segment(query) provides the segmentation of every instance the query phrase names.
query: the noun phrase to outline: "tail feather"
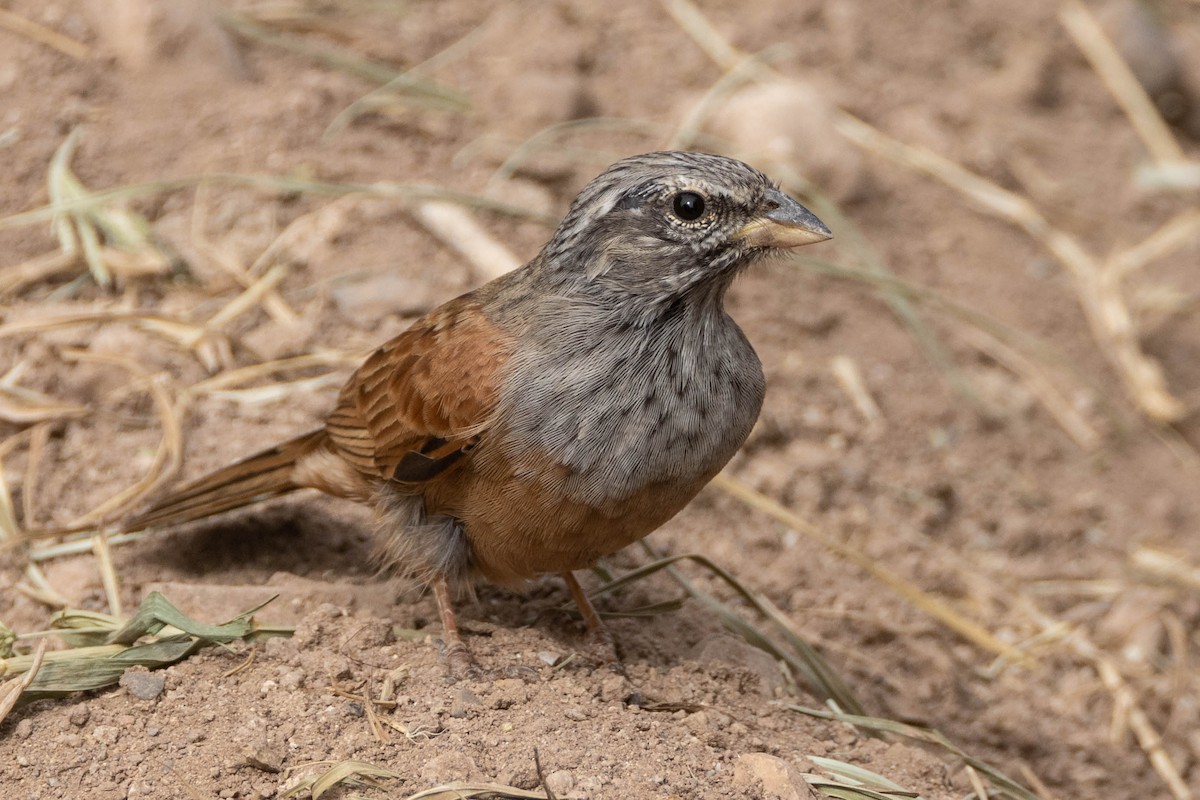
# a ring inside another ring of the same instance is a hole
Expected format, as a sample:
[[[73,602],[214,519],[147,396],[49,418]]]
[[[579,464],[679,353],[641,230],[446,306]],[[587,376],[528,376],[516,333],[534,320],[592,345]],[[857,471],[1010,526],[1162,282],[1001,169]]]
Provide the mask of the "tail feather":
[[[259,501],[283,495],[304,487],[294,481],[294,469],[298,460],[323,445],[327,439],[324,429],[318,429],[221,469],[182,487],[164,497],[147,509],[124,520],[120,528],[130,531],[147,528],[179,525],[243,507]]]

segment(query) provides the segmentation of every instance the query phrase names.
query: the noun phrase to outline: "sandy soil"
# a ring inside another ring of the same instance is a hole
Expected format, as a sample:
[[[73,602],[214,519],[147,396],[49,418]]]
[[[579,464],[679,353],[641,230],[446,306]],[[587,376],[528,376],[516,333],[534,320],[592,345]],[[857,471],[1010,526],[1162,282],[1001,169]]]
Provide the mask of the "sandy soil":
[[[1023,367],[979,345],[978,327],[925,303],[919,311],[953,369],[940,368],[873,287],[786,264],[764,265],[734,287],[729,307],[760,353],[770,384],[762,421],[728,472],[1026,653],[1015,665],[960,635],[818,541],[712,487],[648,541],[660,554],[703,553],[769,599],[830,662],[872,715],[928,725],[1046,797],[1185,797],[1200,791],[1200,536],[1200,428],[1190,413],[1169,428],[1148,425],[1088,326],[1073,277],[1036,241],[940,184],[848,143],[818,101],[836,104],[901,140],[928,148],[1029,199],[1098,258],[1140,242],[1197,198],[1138,189],[1131,176],[1148,157],[1135,132],[1059,23],[1054,4],[797,0],[793,3],[701,4],[712,23],[738,49],[771,52],[773,69],[804,87],[798,109],[785,96],[745,96],[711,128],[756,149],[773,130],[796,138],[790,164],[841,205],[836,242],[820,256],[852,268],[870,251],[896,275],[1037,338]],[[549,577],[519,593],[486,588],[462,612],[470,643],[484,664],[526,669],[494,682],[448,684],[437,650],[434,605],[375,573],[364,512],[322,497],[298,496],[269,507],[113,549],[125,609],[157,587],[189,614],[218,623],[276,593],[260,620],[297,626],[293,638],[207,650],[165,670],[162,691],[129,685],[22,706],[0,725],[0,784],[10,798],[275,797],[324,763],[353,758],[399,772],[391,797],[462,779],[538,789],[534,750],[557,797],[807,798],[799,772],[819,772],[814,756],[860,765],[930,799],[969,796],[972,775],[946,753],[798,714],[788,704],[821,705],[809,686],[791,693],[770,657],[729,635],[700,603],[654,617],[612,619],[628,676],[556,662],[582,645],[564,587]],[[617,156],[661,147],[723,71],[655,2],[238,3],[235,8],[300,41],[406,69],[463,40],[431,75],[471,100],[469,112],[394,100],[331,130],[331,122],[381,82],[229,32],[215,21],[226,5],[13,1],[6,8],[88,46],[82,59],[0,26],[0,215],[45,206],[51,158],[72,130],[82,131],[71,168],[93,190],[222,173],[340,182],[426,182],[557,216],[584,182]],[[63,525],[137,481],[150,468],[163,433],[141,369],[180,404],[186,444],[181,476],[194,476],[319,422],[357,353],[403,329],[420,312],[477,284],[480,274],[418,224],[402,201],[212,182],[141,195],[132,202],[170,257],[169,271],[98,289],[80,263],[12,290],[6,280],[58,246],[47,223],[0,227],[0,371],[3,472],[27,527]],[[1192,234],[1124,286],[1142,344],[1186,406],[1200,391],[1200,327],[1194,317],[1200,238]],[[71,314],[129,310],[203,325],[242,291],[230,270],[251,265],[285,271],[275,290],[296,318],[253,304],[212,332],[199,353],[135,323],[114,321],[21,332],[13,326]],[[306,380],[278,396],[186,392],[212,372],[318,351],[346,357],[255,381]],[[0,620],[20,633],[45,628],[53,611],[20,590],[27,552],[0,551]],[[75,607],[106,611],[107,598],[91,553],[43,562],[48,583]],[[1184,70],[1200,86],[1200,20],[1193,2],[1160,3]],[[506,178],[493,176],[520,143],[552,124],[590,117],[640,122],[567,131]],[[478,212],[479,222],[522,259],[549,235],[544,222]],[[607,612],[678,598],[679,586],[662,574],[600,601]],[[16,414],[13,387],[35,390],[87,413],[40,423]],[[841,357],[855,365],[880,416],[867,417],[830,366]],[[700,569],[683,571],[747,616],[754,614]],[[393,701],[368,714],[361,699],[388,685]],[[647,560],[637,548],[609,565],[617,573]],[[1139,733],[1162,737],[1157,770]],[[1063,427],[1067,415],[1095,434],[1091,443]],[[1166,554],[1174,571],[1148,564],[1146,553]],[[1039,378],[1064,402],[1056,418]],[[30,442],[45,441],[30,472]]]

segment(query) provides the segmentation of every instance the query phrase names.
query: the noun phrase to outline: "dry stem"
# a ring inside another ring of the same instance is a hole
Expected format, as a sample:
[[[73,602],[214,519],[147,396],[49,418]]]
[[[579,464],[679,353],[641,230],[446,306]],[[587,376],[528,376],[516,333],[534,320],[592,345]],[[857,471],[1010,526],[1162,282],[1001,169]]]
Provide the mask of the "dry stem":
[[[1121,275],[1119,270],[1103,268],[1075,238],[1050,224],[1027,199],[1008,191],[932,151],[895,140],[853,115],[841,111],[836,124],[840,133],[864,149],[908,168],[931,176],[972,199],[985,210],[1022,228],[1058,259],[1074,277],[1076,293],[1095,339],[1123,381],[1132,401],[1148,418],[1157,423],[1168,424],[1181,420],[1186,414],[1186,406],[1170,393],[1160,365],[1141,350],[1135,322],[1121,293]]]
[[[0,8],[0,26],[35,41],[50,47],[78,61],[84,61],[89,57],[90,51],[87,46],[73,39],[30,20],[4,8]]]

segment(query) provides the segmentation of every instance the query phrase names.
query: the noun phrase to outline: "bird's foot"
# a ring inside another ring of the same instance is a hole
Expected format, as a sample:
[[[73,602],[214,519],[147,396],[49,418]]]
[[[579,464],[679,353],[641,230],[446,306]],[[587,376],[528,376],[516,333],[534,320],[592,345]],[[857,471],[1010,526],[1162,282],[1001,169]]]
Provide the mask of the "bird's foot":
[[[616,674],[625,675],[624,665],[618,654],[614,637],[606,627],[590,630],[585,635],[583,651],[579,655],[584,662],[597,669],[605,669]]]
[[[450,643],[439,642],[444,656],[447,670],[447,676],[452,682],[465,681],[477,682],[490,680],[494,677],[481,667],[471,652],[461,640],[456,637]]]
[[[530,666],[517,664],[497,669],[491,669],[481,666],[472,653],[461,640],[449,644],[438,639],[438,646],[445,663],[447,680],[452,683],[463,681],[486,683],[502,679],[518,679],[527,683],[539,680],[539,672]]]
[[[565,572],[560,573],[580,611],[586,628],[585,644],[583,652],[579,654],[582,660],[597,668],[605,668],[624,676],[624,667],[618,655],[614,637],[601,618],[572,572]]]

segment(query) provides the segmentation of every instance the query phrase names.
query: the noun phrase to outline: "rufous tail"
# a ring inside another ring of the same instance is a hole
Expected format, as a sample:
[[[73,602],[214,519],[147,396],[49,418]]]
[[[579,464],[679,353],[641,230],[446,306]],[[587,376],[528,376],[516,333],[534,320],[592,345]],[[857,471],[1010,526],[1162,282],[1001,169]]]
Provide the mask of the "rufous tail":
[[[122,530],[133,531],[151,527],[168,527],[198,520],[291,492],[304,487],[294,481],[294,469],[299,459],[324,445],[327,439],[324,429],[318,429],[288,441],[219,470],[169,493],[147,509],[123,520],[120,526]]]

